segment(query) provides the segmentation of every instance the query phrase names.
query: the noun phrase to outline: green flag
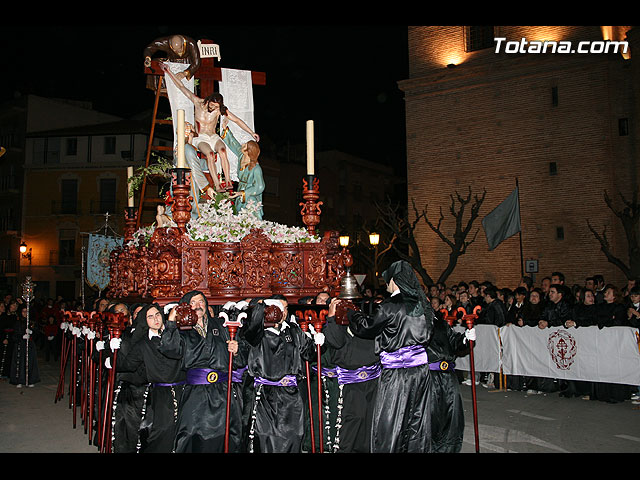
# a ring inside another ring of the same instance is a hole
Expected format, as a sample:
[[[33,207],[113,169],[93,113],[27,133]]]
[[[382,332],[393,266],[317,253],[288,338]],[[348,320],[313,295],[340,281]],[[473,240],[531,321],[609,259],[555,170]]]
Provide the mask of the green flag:
[[[512,193],[500,204],[496,208],[483,218],[482,223],[486,236],[488,245],[490,251],[494,249],[503,241],[521,231],[519,202],[518,193],[518,187],[516,187]]]

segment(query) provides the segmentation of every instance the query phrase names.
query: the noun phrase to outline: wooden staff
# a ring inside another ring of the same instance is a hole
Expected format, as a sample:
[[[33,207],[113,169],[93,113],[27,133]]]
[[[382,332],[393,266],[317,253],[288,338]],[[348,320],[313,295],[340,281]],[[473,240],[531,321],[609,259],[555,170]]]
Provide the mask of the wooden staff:
[[[104,412],[104,404],[102,401],[102,392],[103,364],[102,362],[103,358],[101,349],[98,354],[96,377],[97,387],[97,416],[98,420],[96,423],[96,429],[97,443],[101,448],[102,442],[102,422],[100,421]],[[104,322],[101,314],[97,314],[101,316],[100,317],[98,336],[102,340],[104,337]]]
[[[233,353],[229,351],[228,379],[227,382],[227,398],[226,411],[225,430],[224,453],[229,453],[230,415],[231,396],[232,388],[233,360]],[[238,313],[235,320],[229,318],[229,315],[222,310],[218,316],[225,319],[223,326],[227,328],[229,333],[230,341],[234,341],[237,330],[242,326],[242,319],[247,318],[247,312],[242,312]]]
[[[88,383],[89,373],[88,353],[89,347],[89,340],[86,335],[83,335],[84,343],[84,348],[82,353],[81,362],[82,371],[81,380],[81,415],[84,425],[84,432],[86,435],[88,427],[87,423],[88,417],[88,397],[90,388]],[[88,319],[85,312],[80,312],[79,314],[83,328],[88,328],[87,323]]]
[[[319,446],[319,452],[323,454],[323,426],[322,403],[322,379],[321,356],[321,346],[316,344],[317,356],[318,389],[318,416],[319,432],[318,436]],[[317,315],[313,323],[316,333],[321,333],[323,322]]]
[[[66,333],[68,328],[64,331],[62,335],[61,346],[60,365],[60,369],[58,386],[55,397],[54,402],[55,403],[63,397],[64,389],[65,377],[66,363],[68,359],[69,353],[69,348],[70,344],[68,341]],[[65,324],[68,325],[70,321],[70,312],[64,312],[63,317]]]
[[[470,352],[470,364],[471,372],[470,370],[471,380],[473,409],[474,425],[475,445],[476,453],[479,453],[479,438],[477,414],[477,405],[476,388],[475,375],[474,352],[474,341],[469,340]],[[474,321],[478,318],[478,314],[482,307],[478,305],[474,309],[472,314],[464,315],[463,319],[465,320],[468,330],[474,327]]]
[[[313,415],[313,410],[311,393],[310,372],[310,368],[309,361],[305,360],[306,373],[307,391],[307,396],[309,412],[310,424],[310,429],[311,445],[312,453],[315,453],[315,437]],[[309,320],[304,319],[300,319],[300,326],[303,332],[308,332],[309,328],[309,322],[311,321],[311,317],[309,317]],[[303,317],[307,312],[305,314],[301,314]]]
[[[70,381],[70,391],[69,400],[73,413],[73,428],[76,429],[76,416],[77,408],[76,410],[77,400],[77,369],[78,365],[77,350],[77,336],[72,330],[72,349],[71,347],[72,355],[72,373]],[[78,329],[78,319],[74,313],[71,318],[73,327]]]
[[[88,357],[89,373],[88,386],[89,384],[88,395],[88,432],[89,444],[92,444],[93,422],[93,416],[95,405],[95,372],[96,368],[92,353],[94,346],[94,338],[89,339],[89,352]],[[87,322],[88,328],[97,336],[96,328],[98,323],[98,317],[95,312],[92,312]]]
[[[111,431],[111,425],[108,421],[111,417],[113,405],[117,355],[118,349],[113,350],[111,369],[109,373],[109,378],[107,386],[106,398],[103,421],[102,440],[102,452],[110,453],[112,446],[110,437]],[[110,339],[120,338],[125,326],[126,320],[123,314],[120,313],[116,315],[107,314],[107,326],[109,330]]]

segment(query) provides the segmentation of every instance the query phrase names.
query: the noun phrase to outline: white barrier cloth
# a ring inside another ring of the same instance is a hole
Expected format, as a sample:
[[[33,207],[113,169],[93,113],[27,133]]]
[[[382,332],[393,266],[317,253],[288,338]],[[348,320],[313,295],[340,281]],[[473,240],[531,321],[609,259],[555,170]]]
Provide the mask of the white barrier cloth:
[[[637,341],[637,329],[629,327],[608,327],[600,329],[596,326],[573,328],[554,327],[542,329],[535,327],[520,327],[508,326],[501,328],[500,334],[502,341],[502,363],[503,373],[509,375],[520,375],[573,380],[640,385],[640,354]]]
[[[500,359],[498,329],[492,325],[476,325],[476,340],[474,344],[474,364],[476,372],[499,372],[500,368]],[[455,359],[455,366],[456,370],[470,371],[470,355]],[[453,329],[464,334],[465,328],[456,325]]]

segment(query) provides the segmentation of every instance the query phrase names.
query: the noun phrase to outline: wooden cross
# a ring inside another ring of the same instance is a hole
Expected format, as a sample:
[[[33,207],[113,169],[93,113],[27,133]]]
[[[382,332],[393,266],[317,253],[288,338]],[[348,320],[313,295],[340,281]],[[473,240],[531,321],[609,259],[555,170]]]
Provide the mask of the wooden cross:
[[[199,80],[200,88],[200,97],[204,98],[215,92],[214,81],[222,81],[222,68],[214,66],[214,57],[201,58],[201,64],[194,76]],[[161,69],[159,60],[152,60],[150,67],[145,67],[145,73],[151,75],[164,75]],[[265,72],[259,72],[251,71],[252,83],[256,85],[266,85],[266,76]],[[204,45],[210,44],[214,44],[213,40],[203,39],[199,42]]]

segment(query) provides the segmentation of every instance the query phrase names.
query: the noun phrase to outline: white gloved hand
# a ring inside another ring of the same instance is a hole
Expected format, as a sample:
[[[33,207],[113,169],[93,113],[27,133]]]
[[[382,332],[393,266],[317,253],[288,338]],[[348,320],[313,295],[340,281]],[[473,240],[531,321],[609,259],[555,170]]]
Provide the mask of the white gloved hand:
[[[236,303],[235,306],[236,309],[241,310],[250,304],[247,301],[243,300],[241,301]]]
[[[85,335],[86,336],[90,330],[89,330],[87,326],[82,326],[81,332],[82,330],[82,335]]]
[[[52,340],[56,337],[53,336],[49,336],[48,335],[47,340],[51,341]]]
[[[105,347],[105,342],[103,340],[99,340],[101,341],[96,342],[96,350],[99,351],[103,350]]]
[[[71,330],[72,335],[74,335],[78,337],[80,336],[81,332],[80,328],[76,327],[72,327]]]
[[[105,367],[109,369],[113,368],[111,366],[110,357],[107,357],[105,361]]]
[[[109,343],[111,350],[115,350],[119,349],[122,341],[120,338],[112,338]]]
[[[26,340],[28,340],[30,338],[29,334],[25,333],[22,338]]]
[[[309,329],[311,333],[313,336],[315,344],[321,346],[323,345],[325,339],[325,335],[324,334],[320,332],[316,332],[315,328],[314,328],[313,324],[309,324]]]
[[[235,304],[236,306],[236,302],[230,301],[229,301],[225,303],[222,308],[224,310],[228,310],[234,306]]]
[[[65,330],[67,330],[68,326],[69,325],[65,322],[61,322],[60,325],[60,329]]]
[[[95,338],[96,334],[94,331],[89,330],[87,335],[86,336],[88,340],[93,340]]]
[[[475,327],[473,327],[473,328],[465,330],[465,343],[467,343],[469,341],[475,341],[476,339],[476,334]]]

